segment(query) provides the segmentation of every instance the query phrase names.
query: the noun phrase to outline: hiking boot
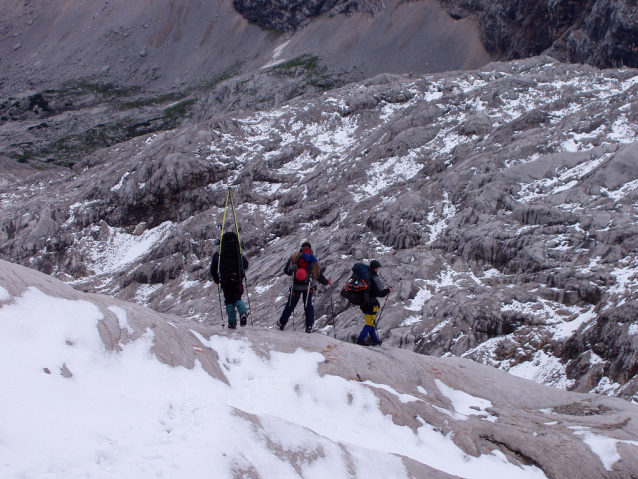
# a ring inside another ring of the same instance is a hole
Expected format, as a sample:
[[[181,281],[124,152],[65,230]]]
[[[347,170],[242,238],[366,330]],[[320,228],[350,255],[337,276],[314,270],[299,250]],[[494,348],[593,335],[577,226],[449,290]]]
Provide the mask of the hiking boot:
[[[364,346],[367,346],[367,343],[365,341],[361,341],[357,339],[355,342],[356,344]]]
[[[383,342],[384,341],[378,340],[380,341],[373,342],[372,345],[375,346],[381,346]]]
[[[311,333],[312,331],[312,329],[308,327],[306,327],[305,330],[306,333]]]
[[[240,323],[241,327],[245,327],[247,324],[247,319],[248,315],[244,313],[244,314],[241,315],[240,319]]]
[[[228,328],[231,329],[236,329],[237,327],[236,323],[232,324],[228,324]]]
[[[279,321],[276,323],[276,327],[280,330],[283,331],[285,327],[285,325],[282,325]]]

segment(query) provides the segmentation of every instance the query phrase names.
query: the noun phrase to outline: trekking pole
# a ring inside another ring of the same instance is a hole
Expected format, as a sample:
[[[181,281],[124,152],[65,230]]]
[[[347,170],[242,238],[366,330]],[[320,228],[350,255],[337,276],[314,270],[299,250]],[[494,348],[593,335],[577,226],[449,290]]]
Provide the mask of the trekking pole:
[[[305,327],[307,327],[307,306],[309,299],[311,302],[310,297],[312,289],[312,278],[309,284],[307,292],[306,290],[306,295],[303,302],[304,306],[304,311],[305,323],[306,323]]]
[[[294,290],[294,273],[293,271],[292,278],[292,282],[289,291],[288,305],[289,307],[292,305]],[[291,313],[291,316],[293,328],[293,331],[295,326],[294,319],[294,308]]]
[[[290,303],[288,304],[292,305],[293,298],[294,292],[294,283],[292,287],[291,285],[290,294]],[[294,331],[295,325],[295,310],[293,309],[291,313],[291,316],[293,328]]]
[[[225,323],[224,320],[221,296],[220,287],[219,283],[217,284],[218,288],[218,292],[220,311],[220,315],[222,322],[222,327],[223,327]]]
[[[330,283],[329,288],[330,300],[333,328],[334,337],[336,340],[336,327],[334,314],[334,310],[332,294],[332,286]]]
[[[246,295],[248,303],[249,316],[251,320],[251,326],[255,327],[254,326],[254,325],[252,317],[252,310],[250,300],[250,295],[248,290],[248,286],[247,279],[248,278],[244,277],[244,281],[246,290]]]
[[[386,297],[382,307],[378,314],[376,319],[375,322],[375,329],[377,329],[381,318],[381,316],[388,300],[390,293],[388,293],[388,295]]]

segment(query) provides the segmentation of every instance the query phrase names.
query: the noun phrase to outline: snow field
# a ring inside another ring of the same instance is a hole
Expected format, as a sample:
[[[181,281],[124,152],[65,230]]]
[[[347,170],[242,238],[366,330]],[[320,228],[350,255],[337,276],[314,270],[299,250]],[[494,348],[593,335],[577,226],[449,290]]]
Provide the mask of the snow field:
[[[164,365],[151,353],[153,333],[149,330],[137,341],[121,345],[122,352],[107,352],[96,328],[104,315],[94,303],[51,297],[32,287],[12,302],[0,308],[0,335],[6,345],[0,349],[0,383],[5,386],[0,390],[0,476],[8,478],[130,477],[143,478],[170,477],[211,478],[235,477],[256,469],[263,478],[318,478],[333,477],[400,478],[408,476],[398,453],[465,478],[545,478],[538,468],[513,466],[501,455],[466,456],[451,440],[425,423],[415,433],[408,427],[395,425],[380,409],[374,390],[383,389],[405,401],[421,400],[416,396],[398,393],[387,385],[363,384],[335,376],[318,376],[317,364],[326,359],[320,354],[299,349],[291,355],[273,351],[269,360],[256,355],[248,341],[214,336],[209,340],[201,339],[216,350],[230,385],[209,376],[198,363],[192,370]],[[454,391],[441,384],[457,411],[471,412],[468,406],[488,407],[485,400]],[[124,308],[111,307],[123,329],[131,328]]]

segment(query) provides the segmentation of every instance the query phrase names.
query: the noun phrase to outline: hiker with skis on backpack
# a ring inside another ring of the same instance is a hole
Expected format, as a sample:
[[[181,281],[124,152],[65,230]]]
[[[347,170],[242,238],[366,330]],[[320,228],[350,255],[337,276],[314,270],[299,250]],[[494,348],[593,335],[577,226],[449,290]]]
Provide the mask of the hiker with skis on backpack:
[[[300,251],[293,254],[284,267],[284,273],[289,276],[293,276],[293,283],[291,287],[286,305],[276,326],[281,330],[284,329],[288,321],[300,299],[303,300],[305,316],[305,333],[311,333],[314,322],[314,309],[312,300],[313,294],[317,287],[317,282],[326,285],[330,285],[333,280],[325,278],[317,259],[313,254],[310,242],[302,243]]]
[[[240,324],[242,327],[246,326],[248,313],[246,306],[241,298],[244,290],[242,282],[245,277],[245,272],[248,268],[249,264],[247,259],[241,254],[240,249],[239,239],[236,233],[231,231],[223,233],[220,244],[220,248],[213,256],[211,267],[211,272],[214,282],[221,286],[223,292],[225,307],[228,318],[228,329],[236,329],[237,325],[236,309],[240,316]]]
[[[380,304],[377,298],[386,296],[392,291],[392,287],[384,288],[378,273],[381,266],[380,262],[376,260],[372,260],[367,268],[370,275],[370,285],[365,293],[363,302],[359,307],[364,314],[365,324],[356,342],[361,345],[367,345],[366,340],[369,336],[373,346],[381,345],[382,341],[378,337],[376,329],[376,324],[377,314],[380,308]]]

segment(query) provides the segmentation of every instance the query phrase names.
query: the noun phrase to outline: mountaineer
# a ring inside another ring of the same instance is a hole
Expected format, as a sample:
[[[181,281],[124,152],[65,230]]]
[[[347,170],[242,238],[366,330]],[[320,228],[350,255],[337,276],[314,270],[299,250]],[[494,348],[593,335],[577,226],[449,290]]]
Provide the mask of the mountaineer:
[[[313,254],[310,242],[303,242],[299,251],[294,253],[286,263],[284,270],[285,274],[293,277],[293,282],[290,289],[286,305],[276,326],[282,331],[284,329],[288,321],[300,299],[303,298],[305,317],[305,333],[311,333],[314,322],[314,309],[312,300],[313,294],[317,287],[317,283],[328,285],[332,284],[332,279],[326,279],[322,272],[321,268],[317,259]]]

